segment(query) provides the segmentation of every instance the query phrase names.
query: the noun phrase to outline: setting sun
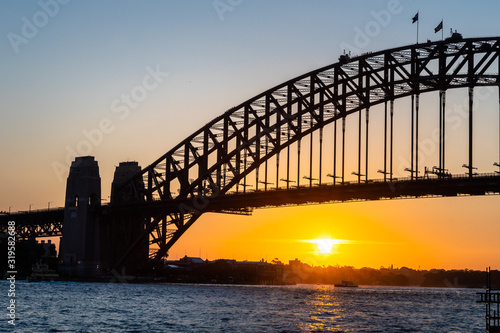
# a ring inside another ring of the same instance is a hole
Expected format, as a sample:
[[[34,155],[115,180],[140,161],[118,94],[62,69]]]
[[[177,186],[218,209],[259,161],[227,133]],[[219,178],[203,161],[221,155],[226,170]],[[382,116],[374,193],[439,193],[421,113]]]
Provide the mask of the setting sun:
[[[318,253],[323,254],[329,254],[334,253],[336,252],[336,248],[341,242],[341,240],[337,239],[325,238],[321,238],[323,239],[319,239],[311,240],[311,242],[316,244]]]

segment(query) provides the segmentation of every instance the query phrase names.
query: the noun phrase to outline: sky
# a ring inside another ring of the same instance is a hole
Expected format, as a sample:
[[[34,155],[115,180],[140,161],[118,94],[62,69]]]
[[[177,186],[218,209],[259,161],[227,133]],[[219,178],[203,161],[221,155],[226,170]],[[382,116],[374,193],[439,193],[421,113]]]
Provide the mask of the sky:
[[[98,160],[102,182],[102,198],[108,198],[114,169],[121,161],[137,161],[144,168],[199,128],[228,109],[276,85],[307,72],[335,62],[344,50],[358,54],[416,43],[417,26],[410,21],[419,11],[419,41],[441,39],[441,33],[434,34],[434,28],[443,20],[445,38],[452,27],[467,37],[497,36],[499,32],[497,15],[500,5],[497,1],[412,1],[408,0],[344,1],[253,0],[165,1],[113,1],[41,0],[37,1],[4,1],[0,6],[0,210],[13,211],[64,206],[65,181],[74,156],[92,155]],[[251,217],[214,214],[204,214],[170,251],[170,258],[176,259],[186,255],[212,259],[227,258],[246,260],[298,259],[316,265],[351,265],[356,267],[405,266],[414,268],[483,269],[487,266],[500,269],[500,254],[498,213],[500,197],[417,199],[307,206],[256,210]],[[481,172],[493,172],[490,162],[499,158],[490,154],[498,151],[498,133],[489,128],[476,134],[485,144],[477,149],[486,149],[492,161],[481,163]],[[498,96],[496,89],[482,99],[485,110],[478,126],[498,123],[497,106]],[[314,239],[340,239],[330,253],[320,254]],[[450,92],[449,103],[461,104],[466,95]],[[429,114],[436,110],[437,102],[426,104]],[[462,137],[459,127],[450,136]],[[457,172],[463,172],[457,156]],[[429,122],[428,129],[435,128],[435,122]]]

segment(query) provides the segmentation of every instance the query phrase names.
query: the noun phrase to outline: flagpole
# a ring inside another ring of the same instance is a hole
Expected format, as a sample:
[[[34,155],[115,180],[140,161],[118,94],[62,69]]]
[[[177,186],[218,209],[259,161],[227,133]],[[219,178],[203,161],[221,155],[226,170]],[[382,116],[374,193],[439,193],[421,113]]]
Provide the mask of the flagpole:
[[[444,40],[444,21],[442,18],[442,22],[441,20],[442,24],[441,30],[442,32],[442,40]]]
[[[419,41],[419,17],[416,18],[418,18],[417,21],[417,45]],[[417,12],[417,16],[419,13],[420,12]]]

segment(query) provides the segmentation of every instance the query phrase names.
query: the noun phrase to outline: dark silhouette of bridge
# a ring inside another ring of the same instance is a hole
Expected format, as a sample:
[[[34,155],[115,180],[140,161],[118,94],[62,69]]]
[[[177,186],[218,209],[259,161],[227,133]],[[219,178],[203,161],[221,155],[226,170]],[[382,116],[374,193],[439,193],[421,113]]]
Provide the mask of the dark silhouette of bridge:
[[[170,248],[202,214],[208,212],[249,214],[256,208],[317,203],[443,196],[499,194],[500,190],[500,176],[498,171],[479,174],[474,163],[474,146],[491,142],[474,143],[474,90],[482,86],[500,87],[500,37],[463,39],[459,34],[455,34],[447,40],[406,46],[352,57],[348,54],[340,56],[339,61],[278,85],[230,109],[195,132],[147,167],[115,177],[109,205],[96,205],[92,210],[102,223],[108,223],[106,237],[122,228],[119,248],[106,263],[109,268],[125,267],[137,251],[147,252],[154,263],[166,256]],[[462,163],[466,174],[452,174],[448,169],[447,152],[453,143],[446,139],[446,94],[449,89],[464,88],[467,92],[467,147],[461,147],[467,157]],[[26,212],[0,216],[2,232],[11,218],[17,221],[19,238],[62,235],[64,209],[57,210]],[[433,166],[423,166],[419,136],[422,122],[420,96],[432,92],[438,92],[438,156]],[[409,115],[410,122],[408,155],[409,163],[405,167],[408,177],[397,176],[394,164],[395,126],[394,113]],[[383,116],[382,126],[375,127],[381,133],[382,141],[376,149],[370,135],[373,131],[370,119],[374,109]],[[405,98],[410,99],[410,107],[395,109],[395,101]],[[488,156],[493,167],[499,167],[500,156]],[[332,132],[327,142],[325,132],[328,128]],[[348,141],[346,137],[356,137],[355,143]]]

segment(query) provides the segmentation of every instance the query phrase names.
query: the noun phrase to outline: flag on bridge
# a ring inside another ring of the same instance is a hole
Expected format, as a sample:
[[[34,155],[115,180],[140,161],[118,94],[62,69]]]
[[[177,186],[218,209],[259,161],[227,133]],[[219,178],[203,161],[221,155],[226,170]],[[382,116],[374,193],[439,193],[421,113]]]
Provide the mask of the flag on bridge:
[[[434,30],[435,30],[435,34],[436,33],[441,30],[443,29],[443,19]]]
[[[412,24],[418,21],[419,12],[418,14],[418,11],[412,19]]]
[[[413,18],[412,19],[412,24],[416,22],[417,22],[417,45],[418,43],[419,27],[419,13],[417,10],[417,12]]]

